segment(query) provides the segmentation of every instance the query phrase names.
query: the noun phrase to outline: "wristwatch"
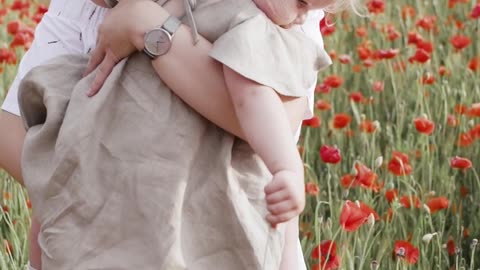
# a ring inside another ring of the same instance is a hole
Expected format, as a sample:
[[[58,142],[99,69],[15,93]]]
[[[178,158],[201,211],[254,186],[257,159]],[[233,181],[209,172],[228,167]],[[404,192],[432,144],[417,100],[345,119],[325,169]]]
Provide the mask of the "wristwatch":
[[[166,54],[169,50],[171,46],[172,39],[175,33],[180,26],[182,22],[177,18],[173,16],[169,16],[163,25],[157,27],[151,30],[146,32],[144,36],[144,53],[153,60],[162,55]]]

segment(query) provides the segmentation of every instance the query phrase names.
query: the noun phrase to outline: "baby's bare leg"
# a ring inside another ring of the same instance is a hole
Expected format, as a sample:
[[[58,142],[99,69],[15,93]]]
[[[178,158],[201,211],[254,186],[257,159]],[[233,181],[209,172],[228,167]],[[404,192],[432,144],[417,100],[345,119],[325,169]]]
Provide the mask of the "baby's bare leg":
[[[297,247],[298,235],[299,235],[298,222],[299,222],[298,217],[296,217],[286,223],[285,234],[285,244],[284,249],[282,255],[281,265],[280,266],[280,270],[299,270],[300,263],[299,258]]]

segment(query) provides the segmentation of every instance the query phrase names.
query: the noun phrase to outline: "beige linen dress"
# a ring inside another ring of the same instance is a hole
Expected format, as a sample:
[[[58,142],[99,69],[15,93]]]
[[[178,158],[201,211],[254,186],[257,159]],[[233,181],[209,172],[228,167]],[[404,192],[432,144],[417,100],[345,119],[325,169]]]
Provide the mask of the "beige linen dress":
[[[22,159],[24,180],[41,226],[39,241],[42,251],[42,269],[82,270],[89,269],[154,269],[233,270],[278,269],[283,245],[283,234],[270,228],[264,218],[267,213],[263,189],[272,177],[263,163],[247,144],[203,118],[182,101],[159,79],[146,55],[137,53],[117,64],[100,92],[93,98],[87,98],[85,94],[95,75],[81,78],[87,62],[86,57],[73,55],[59,57],[31,71],[22,82],[19,91],[19,101],[23,119],[28,130]],[[214,43],[211,56],[248,78],[272,87],[282,95],[304,97],[316,78],[317,69],[328,63],[325,53],[303,34],[283,29],[273,24],[248,0],[199,0],[194,15],[199,33]]]

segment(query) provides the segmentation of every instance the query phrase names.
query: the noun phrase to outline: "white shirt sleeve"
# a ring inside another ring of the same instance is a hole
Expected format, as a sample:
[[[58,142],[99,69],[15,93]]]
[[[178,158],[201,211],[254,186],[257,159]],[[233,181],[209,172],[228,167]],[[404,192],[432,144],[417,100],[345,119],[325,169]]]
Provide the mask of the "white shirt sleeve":
[[[77,54],[86,53],[90,48],[86,48],[88,43],[91,48],[96,38],[96,26],[100,23],[104,16],[105,10],[97,6],[89,0],[77,0],[73,1],[61,0],[52,0],[48,11],[44,16],[36,28],[35,33],[35,38],[30,48],[23,57],[20,63],[17,74],[12,84],[2,105],[1,109],[16,115],[20,115],[18,101],[18,88],[21,81],[26,74],[33,68],[52,58],[65,54]]]

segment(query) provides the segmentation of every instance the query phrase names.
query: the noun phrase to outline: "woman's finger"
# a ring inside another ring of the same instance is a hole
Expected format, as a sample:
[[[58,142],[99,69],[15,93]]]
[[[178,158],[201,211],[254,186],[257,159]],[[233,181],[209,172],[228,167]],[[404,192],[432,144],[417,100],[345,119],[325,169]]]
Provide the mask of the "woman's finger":
[[[117,61],[113,54],[109,53],[108,52],[105,56],[98,69],[93,82],[89,91],[88,90],[87,96],[91,97],[98,93],[98,92],[117,63]]]
[[[86,76],[95,70],[100,63],[104,60],[106,53],[104,48],[98,44],[98,45],[91,53],[87,67],[83,74],[84,78]]]

